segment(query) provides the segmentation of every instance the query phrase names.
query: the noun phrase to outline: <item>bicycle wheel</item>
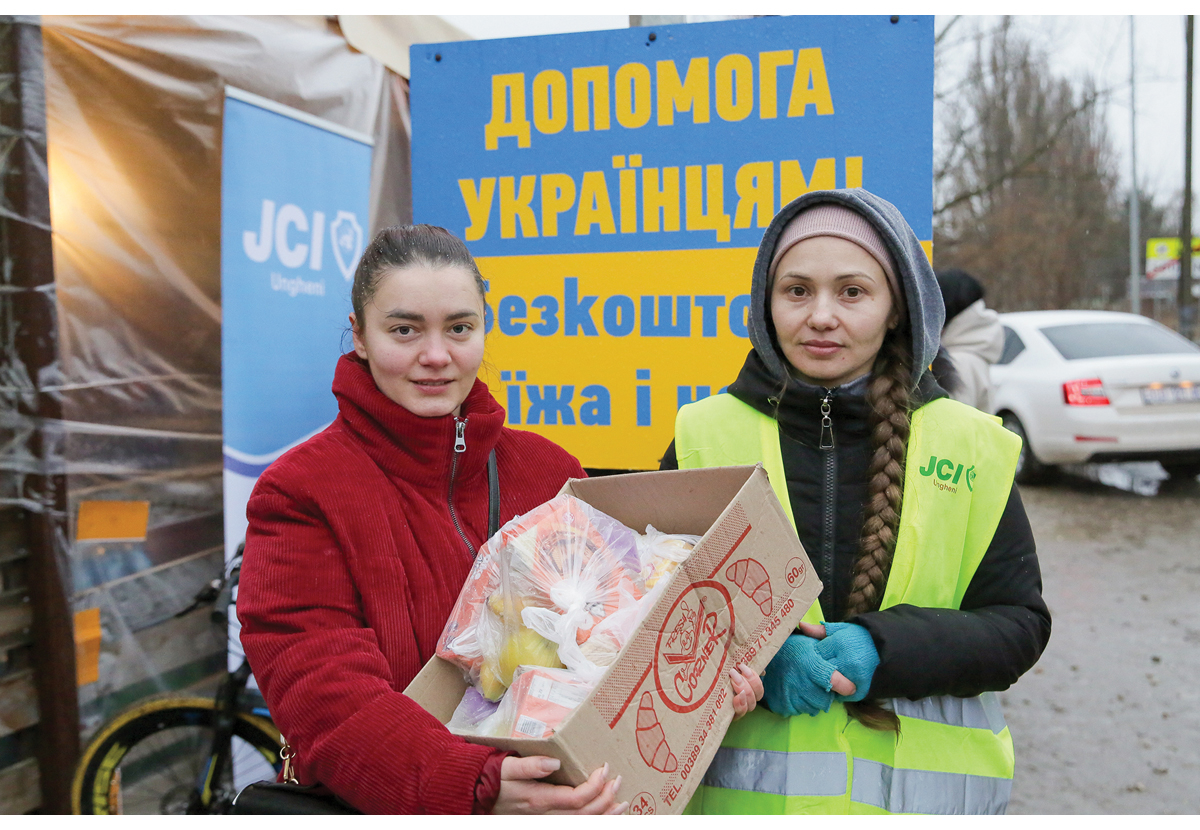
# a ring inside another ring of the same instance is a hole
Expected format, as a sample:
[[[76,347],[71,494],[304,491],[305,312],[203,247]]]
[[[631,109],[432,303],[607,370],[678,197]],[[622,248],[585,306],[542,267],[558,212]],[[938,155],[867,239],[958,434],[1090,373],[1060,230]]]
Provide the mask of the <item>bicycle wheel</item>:
[[[230,763],[220,770],[210,770],[215,710],[212,699],[166,697],[137,704],[106,723],[83,751],[73,782],[72,803],[74,814],[183,814],[189,812],[226,813],[239,788],[258,780],[273,779],[281,764],[279,732],[268,719],[242,712],[236,716]],[[192,797],[198,790],[203,794],[198,800]]]

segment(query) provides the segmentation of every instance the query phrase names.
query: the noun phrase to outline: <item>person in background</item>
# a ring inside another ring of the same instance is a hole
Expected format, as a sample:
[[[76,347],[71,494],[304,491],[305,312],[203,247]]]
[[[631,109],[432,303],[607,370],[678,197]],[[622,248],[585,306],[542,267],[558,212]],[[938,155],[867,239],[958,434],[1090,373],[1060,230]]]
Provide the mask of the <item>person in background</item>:
[[[946,322],[941,334],[942,351],[932,367],[941,386],[955,399],[988,413],[992,413],[993,386],[990,379],[989,366],[998,361],[1003,351],[1005,338],[1003,327],[996,312],[985,305],[983,286],[976,278],[961,269],[954,268],[935,272],[946,310]],[[948,355],[950,367],[946,367],[943,362]]]
[[[937,350],[943,319],[942,299],[932,270],[912,229],[892,204],[862,189],[806,193],[781,210],[765,233],[752,271],[748,327],[753,347],[728,391],[682,407],[661,468],[680,469],[761,463],[819,578],[822,593],[765,670],[763,705],[731,726],[687,811],[704,813],[1004,813],[1014,769],[1013,743],[994,692],[1008,688],[1038,660],[1049,638],[1050,624],[1030,525],[1013,481],[1021,441],[990,416],[948,398],[927,369]]]

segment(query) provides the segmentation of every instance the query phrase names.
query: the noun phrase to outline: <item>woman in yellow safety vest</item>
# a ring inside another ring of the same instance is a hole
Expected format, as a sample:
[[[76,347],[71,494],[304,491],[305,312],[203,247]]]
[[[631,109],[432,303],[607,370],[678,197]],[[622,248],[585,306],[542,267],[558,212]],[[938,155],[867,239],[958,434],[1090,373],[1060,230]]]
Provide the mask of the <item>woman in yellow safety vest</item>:
[[[1051,632],[1032,535],[1013,477],[1021,442],[994,418],[950,399],[927,370],[937,351],[944,312],[938,284],[917,236],[893,205],[863,189],[806,193],[781,210],[764,235],[753,270],[748,327],[753,348],[728,391],[681,408],[673,442],[661,462],[664,469],[762,463],[823,585],[820,597],[766,669],[764,705],[732,725],[688,811],[709,813],[1003,813],[1007,806],[1013,773],[1013,744],[994,692],[1007,688],[1038,660]]]

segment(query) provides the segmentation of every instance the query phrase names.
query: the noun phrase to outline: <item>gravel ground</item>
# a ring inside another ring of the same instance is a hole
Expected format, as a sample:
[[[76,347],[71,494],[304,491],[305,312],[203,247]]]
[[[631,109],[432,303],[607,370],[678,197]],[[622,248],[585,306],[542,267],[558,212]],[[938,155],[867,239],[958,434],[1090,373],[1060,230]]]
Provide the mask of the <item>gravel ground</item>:
[[[1021,488],[1037,542],[1046,598],[1054,619],[1051,641],[1039,664],[1001,697],[1016,746],[1016,768],[1010,814],[1175,814],[1200,812],[1200,482],[1163,482],[1157,464],[1081,468],[1051,484]]]

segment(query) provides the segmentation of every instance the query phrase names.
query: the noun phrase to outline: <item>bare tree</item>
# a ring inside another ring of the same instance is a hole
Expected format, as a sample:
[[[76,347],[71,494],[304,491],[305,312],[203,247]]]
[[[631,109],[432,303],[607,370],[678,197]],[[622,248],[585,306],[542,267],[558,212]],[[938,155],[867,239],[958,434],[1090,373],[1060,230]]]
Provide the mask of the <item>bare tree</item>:
[[[939,151],[935,169],[935,260],[938,267],[958,266],[974,272],[988,285],[990,304],[1005,310],[1068,307],[1105,302],[1126,269],[1120,258],[1122,208],[1114,156],[1102,117],[1106,92],[1088,80],[1076,85],[1051,73],[1047,58],[1005,18],[994,30],[977,34],[974,53],[963,79],[940,99]]]

